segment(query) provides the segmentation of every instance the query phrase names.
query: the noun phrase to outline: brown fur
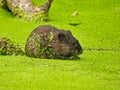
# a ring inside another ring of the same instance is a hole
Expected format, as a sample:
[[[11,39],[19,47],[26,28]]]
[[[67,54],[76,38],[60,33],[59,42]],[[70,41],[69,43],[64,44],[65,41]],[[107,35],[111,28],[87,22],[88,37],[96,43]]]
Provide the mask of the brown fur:
[[[82,53],[82,48],[80,44],[76,38],[74,37],[73,36],[70,31],[60,30],[57,29],[57,28],[49,26],[50,25],[43,25],[45,26],[41,26],[37,28],[33,31],[32,32],[28,38],[26,44],[25,51],[28,56],[40,58],[55,58],[66,59],[72,57],[76,57],[77,55]],[[40,55],[38,50],[42,50],[45,52],[42,52],[40,51]]]

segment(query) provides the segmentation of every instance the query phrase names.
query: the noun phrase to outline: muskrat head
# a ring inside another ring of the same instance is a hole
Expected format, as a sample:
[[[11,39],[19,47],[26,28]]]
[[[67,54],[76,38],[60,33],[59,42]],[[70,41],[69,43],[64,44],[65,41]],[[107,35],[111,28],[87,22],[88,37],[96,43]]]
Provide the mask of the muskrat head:
[[[69,31],[60,30],[58,33],[56,38],[58,38],[54,41],[56,42],[54,45],[54,49],[56,53],[56,57],[59,58],[64,58],[62,59],[71,58],[78,57],[76,56],[82,53],[82,48],[80,44],[76,38],[74,37],[73,36],[71,32]]]

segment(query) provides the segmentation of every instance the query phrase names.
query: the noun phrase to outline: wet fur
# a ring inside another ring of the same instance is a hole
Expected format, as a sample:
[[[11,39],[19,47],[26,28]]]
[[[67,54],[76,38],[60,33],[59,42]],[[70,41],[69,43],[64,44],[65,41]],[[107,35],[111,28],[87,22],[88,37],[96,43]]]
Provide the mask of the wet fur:
[[[45,25],[41,26],[32,31],[32,32],[28,38],[26,44],[25,51],[27,55],[31,57],[44,58],[56,58],[63,59],[78,57],[76,56],[82,53],[82,51],[83,51],[81,46],[78,40],[74,37],[70,31],[60,30],[54,27],[48,25]],[[53,49],[54,52],[53,52],[52,56],[45,52],[46,53],[39,54],[39,48],[41,51],[41,49],[43,50],[44,48],[49,51],[49,49]],[[41,45],[36,45],[39,44]],[[39,42],[41,43],[38,43]]]

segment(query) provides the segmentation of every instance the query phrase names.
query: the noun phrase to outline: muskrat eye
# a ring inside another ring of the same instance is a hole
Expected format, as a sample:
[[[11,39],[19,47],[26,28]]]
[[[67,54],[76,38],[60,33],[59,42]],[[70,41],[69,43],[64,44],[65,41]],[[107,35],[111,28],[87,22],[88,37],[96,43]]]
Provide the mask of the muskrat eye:
[[[67,40],[66,41],[66,37],[63,33],[59,33],[58,36],[59,41],[62,42],[66,42]]]

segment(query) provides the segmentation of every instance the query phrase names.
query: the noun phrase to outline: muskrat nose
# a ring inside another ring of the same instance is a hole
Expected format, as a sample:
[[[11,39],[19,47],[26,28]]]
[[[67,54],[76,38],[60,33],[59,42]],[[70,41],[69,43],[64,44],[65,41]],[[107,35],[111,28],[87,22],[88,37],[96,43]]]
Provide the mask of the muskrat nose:
[[[79,54],[83,53],[83,50],[81,46],[79,44],[77,48]]]
[[[77,49],[79,54],[82,54],[83,52],[83,50],[81,46],[79,46],[78,49]]]
[[[82,54],[83,52],[82,48],[79,52],[79,54]]]

